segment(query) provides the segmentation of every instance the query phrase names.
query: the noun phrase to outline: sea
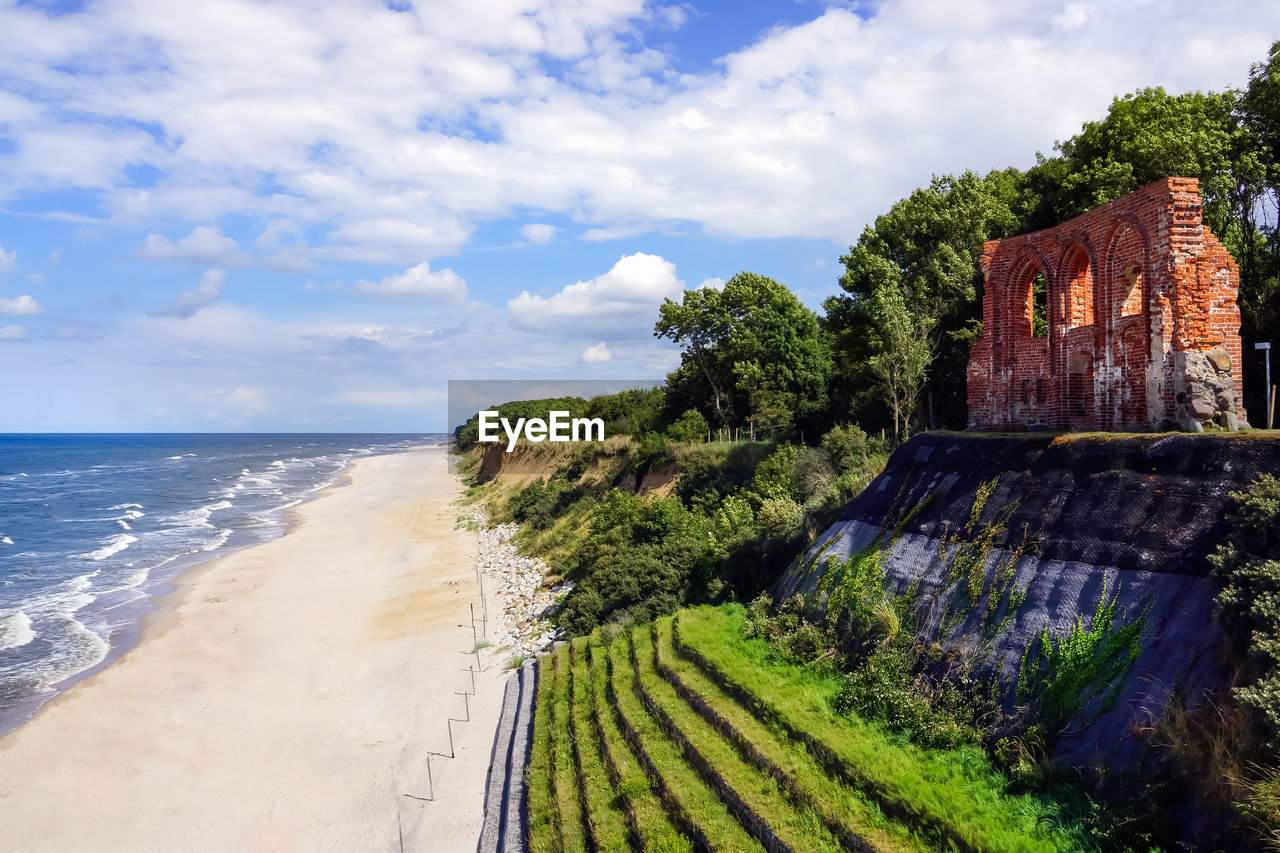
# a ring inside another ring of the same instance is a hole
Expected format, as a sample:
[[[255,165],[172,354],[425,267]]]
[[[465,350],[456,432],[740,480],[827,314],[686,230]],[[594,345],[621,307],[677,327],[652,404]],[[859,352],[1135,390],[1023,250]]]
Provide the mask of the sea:
[[[284,534],[291,509],[340,479],[345,468],[356,458],[446,442],[443,435],[365,434],[215,434],[19,435],[0,435],[0,735],[17,727],[63,687],[105,665],[137,641],[140,620],[181,571],[225,553],[271,540]]]

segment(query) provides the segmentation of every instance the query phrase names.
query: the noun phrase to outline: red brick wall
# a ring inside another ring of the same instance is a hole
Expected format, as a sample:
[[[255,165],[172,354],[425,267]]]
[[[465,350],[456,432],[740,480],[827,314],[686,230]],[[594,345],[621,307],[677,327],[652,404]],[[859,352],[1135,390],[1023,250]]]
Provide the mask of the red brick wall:
[[[981,261],[986,281],[982,310],[984,334],[973,346],[968,372],[970,427],[986,429],[1147,429],[1174,422],[1193,430],[1212,422],[1232,428],[1242,422],[1237,266],[1219,242],[1203,225],[1197,179],[1168,177],[1051,229],[986,243]],[[1038,273],[1048,282],[1048,335],[1032,336],[1031,285]],[[1204,380],[1204,354],[1212,354],[1216,372]]]

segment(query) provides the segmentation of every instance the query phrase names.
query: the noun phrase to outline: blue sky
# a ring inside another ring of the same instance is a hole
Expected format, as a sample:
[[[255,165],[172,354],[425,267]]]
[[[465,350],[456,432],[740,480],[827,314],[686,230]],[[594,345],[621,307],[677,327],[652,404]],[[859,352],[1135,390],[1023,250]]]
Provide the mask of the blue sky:
[[[1255,3],[1123,2],[646,2],[642,0],[303,3],[238,0],[53,3],[0,1],[0,360],[5,382],[0,431],[435,431],[444,426],[448,379],[641,378],[661,376],[678,362],[675,349],[650,334],[660,301],[747,269],[776,277],[814,307],[837,288],[840,255],[873,217],[937,173],[1021,166],[1105,111],[1112,97],[1151,84],[1179,91],[1240,86],[1280,32],[1280,5]]]

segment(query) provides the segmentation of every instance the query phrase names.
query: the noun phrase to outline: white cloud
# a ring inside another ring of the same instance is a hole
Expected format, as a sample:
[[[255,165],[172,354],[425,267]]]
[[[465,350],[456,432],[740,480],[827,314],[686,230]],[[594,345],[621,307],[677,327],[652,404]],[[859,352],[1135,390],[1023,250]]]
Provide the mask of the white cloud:
[[[19,342],[29,340],[28,332],[26,328],[18,325],[7,325],[0,328],[0,342]]]
[[[461,304],[465,302],[468,294],[466,282],[451,269],[447,268],[432,273],[428,262],[424,261],[398,274],[384,277],[378,284],[363,279],[357,283],[356,288],[359,292],[381,299],[424,299],[452,304]]]
[[[714,289],[718,290],[723,288],[726,283],[724,279],[717,277],[710,277],[705,279],[699,284],[697,289]]]
[[[292,222],[305,234],[327,234],[311,256],[402,264],[461,250],[479,225],[535,210],[571,216],[590,240],[687,222],[728,237],[819,237],[847,244],[868,220],[934,173],[1030,164],[1034,154],[1104,113],[1112,96],[1152,84],[1179,91],[1240,85],[1280,28],[1280,5],[1224,0],[1208,17],[1192,2],[1105,4],[1060,0],[1021,6],[998,0],[961,4],[916,0],[869,4],[863,19],[839,4],[799,26],[776,27],[704,70],[682,73],[687,63],[636,43],[640,18],[661,29],[681,26],[687,12],[638,0],[418,4],[409,15],[374,6],[285,1],[260,6],[234,0],[89,4],[75,15],[49,16],[34,4],[0,8],[0,75],[12,83],[0,111],[17,149],[0,162],[0,184],[7,196],[70,187],[98,194],[115,223],[206,222],[231,214],[265,220],[261,251],[273,250]],[[231,267],[228,239],[213,228],[206,245],[186,247],[159,236],[140,253]],[[147,189],[134,186],[127,168],[152,165],[163,178]]]
[[[17,251],[13,250],[6,252],[2,246],[0,246],[0,273],[4,273],[12,270],[16,263]]]
[[[0,316],[5,315],[13,316],[34,315],[43,313],[45,309],[32,297],[24,294],[13,298],[0,297]]]
[[[30,273],[25,277],[28,281],[34,284],[42,284],[46,279],[46,275],[39,273]]]
[[[592,279],[571,284],[549,297],[543,297],[524,291],[507,303],[512,325],[518,328],[546,333],[576,336],[596,335],[602,330],[646,337],[650,329],[645,326],[656,318],[657,308],[664,298],[677,298],[683,289],[683,282],[677,278],[675,264],[657,255],[638,253],[622,256],[610,270]]]
[[[225,271],[220,269],[210,269],[203,274],[196,288],[182,292],[173,304],[151,311],[151,317],[172,317],[185,320],[218,300],[225,282]]]
[[[404,408],[421,407],[431,403],[438,403],[444,398],[439,388],[414,388],[412,389],[359,389],[346,391],[332,398],[331,402],[362,407],[395,408]]]
[[[606,342],[602,342],[588,347],[582,352],[581,359],[584,363],[602,363],[610,360],[613,354],[608,347]]]
[[[50,251],[48,258],[50,263],[56,263],[60,262],[61,258],[61,253],[59,249],[55,249]]]
[[[554,226],[542,223],[530,223],[521,227],[521,233],[530,244],[541,245],[550,242],[554,237],[558,229]]]
[[[322,290],[328,292],[339,292],[343,287],[343,280],[336,280],[323,284],[312,281],[308,281],[303,285],[303,289],[308,290]]]
[[[222,234],[220,227],[205,225],[197,227],[188,235],[175,243],[156,233],[149,234],[135,252],[136,256],[144,260],[186,262],[202,264],[228,264],[240,255],[238,242]]]
[[[135,250],[135,257],[150,261],[181,262],[242,268],[259,267],[279,272],[305,272],[315,268],[308,255],[307,245],[301,243],[284,247],[273,254],[258,258],[240,249],[239,244],[215,226],[196,226],[191,233],[175,242],[155,233],[149,234]],[[259,248],[273,248],[278,241],[278,230],[268,242],[259,241]],[[268,225],[267,237],[272,229]]]

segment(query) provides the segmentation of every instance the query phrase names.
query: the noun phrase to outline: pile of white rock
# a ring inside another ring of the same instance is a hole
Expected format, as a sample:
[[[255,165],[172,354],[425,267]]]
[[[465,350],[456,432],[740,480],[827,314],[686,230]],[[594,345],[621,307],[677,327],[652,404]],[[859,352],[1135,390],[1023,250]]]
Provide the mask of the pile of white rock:
[[[563,635],[563,630],[554,626],[548,617],[555,606],[574,585],[570,583],[548,588],[543,584],[549,568],[541,559],[521,555],[510,541],[520,526],[510,523],[490,527],[484,510],[476,510],[473,515],[479,529],[477,554],[478,568],[484,579],[483,585],[488,600],[490,640],[498,649],[509,647],[513,656],[541,654]]]

